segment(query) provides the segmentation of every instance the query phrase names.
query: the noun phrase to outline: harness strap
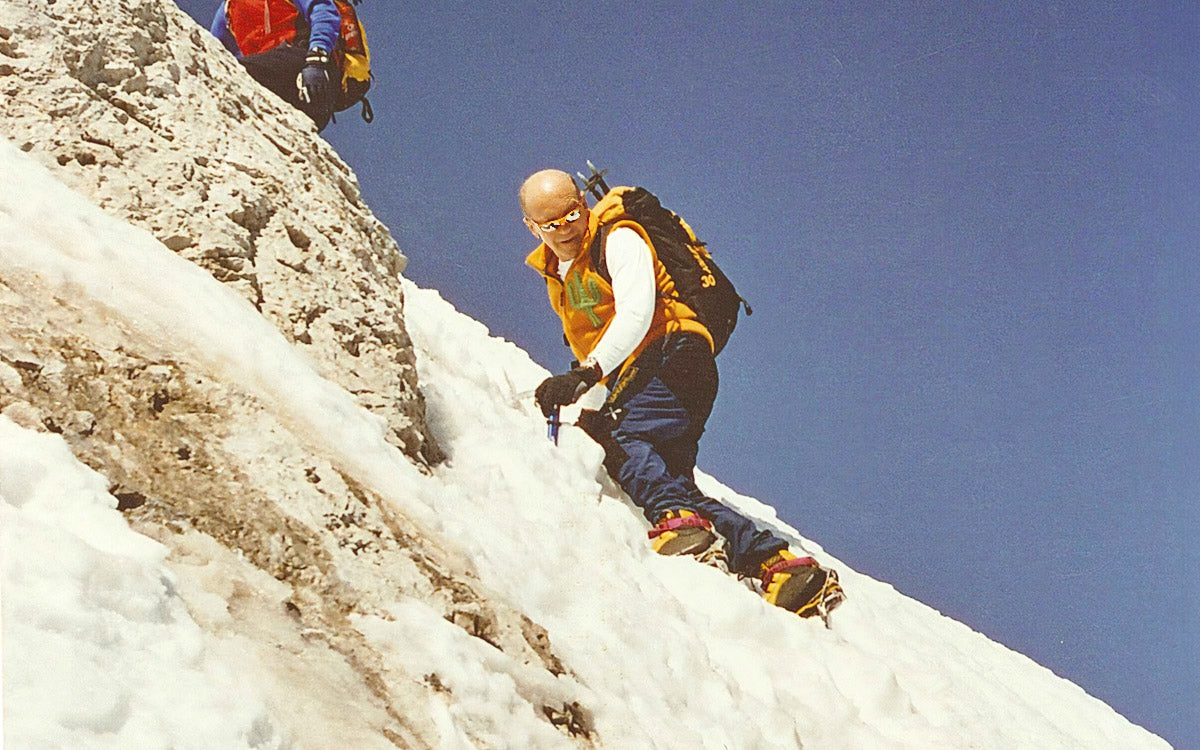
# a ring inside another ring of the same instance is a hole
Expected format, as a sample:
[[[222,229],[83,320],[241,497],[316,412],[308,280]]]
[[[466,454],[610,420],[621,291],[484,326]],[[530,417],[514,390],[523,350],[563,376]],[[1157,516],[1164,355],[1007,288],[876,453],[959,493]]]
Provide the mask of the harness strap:
[[[794,567],[817,566],[817,561],[811,557],[798,557],[798,558],[787,560],[783,560],[770,567],[762,576],[762,582],[764,586],[769,586],[775,575]]]
[[[708,529],[712,529],[712,524],[706,519],[697,515],[686,516],[669,518],[662,521],[654,527],[648,533],[648,537],[654,539],[662,534],[676,529],[682,527],[699,527]]]

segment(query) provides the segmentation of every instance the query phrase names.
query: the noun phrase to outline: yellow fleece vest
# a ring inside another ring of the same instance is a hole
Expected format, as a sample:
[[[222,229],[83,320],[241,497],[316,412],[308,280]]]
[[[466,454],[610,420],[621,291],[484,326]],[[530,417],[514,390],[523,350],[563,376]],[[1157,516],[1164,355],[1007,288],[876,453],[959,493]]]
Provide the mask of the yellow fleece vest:
[[[623,371],[650,343],[672,332],[690,331],[701,334],[712,344],[711,336],[692,310],[677,298],[673,281],[658,258],[652,241],[643,227],[626,217],[619,197],[630,188],[615,188],[591,209],[588,232],[580,256],[573,261],[565,279],[559,279],[557,257],[543,242],[527,257],[526,263],[545,277],[550,304],[562,321],[566,339],[577,360],[583,361],[593,350],[612,322],[616,308],[611,284],[594,268],[588,249],[600,226],[611,224],[613,229],[627,227],[637,232],[650,248],[656,279],[656,297],[654,313],[647,335],[618,370]]]

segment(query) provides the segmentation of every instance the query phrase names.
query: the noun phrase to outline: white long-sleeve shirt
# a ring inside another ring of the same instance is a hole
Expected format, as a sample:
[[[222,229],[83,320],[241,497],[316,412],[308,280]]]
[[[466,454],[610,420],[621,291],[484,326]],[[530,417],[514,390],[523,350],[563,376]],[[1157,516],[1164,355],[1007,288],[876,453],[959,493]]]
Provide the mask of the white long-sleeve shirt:
[[[614,295],[615,313],[612,322],[588,356],[599,364],[604,374],[611,374],[632,354],[648,333],[655,309],[656,287],[653,258],[650,248],[637,232],[627,227],[618,227],[607,235],[604,253]],[[558,271],[561,278],[565,278],[573,263],[559,263]]]

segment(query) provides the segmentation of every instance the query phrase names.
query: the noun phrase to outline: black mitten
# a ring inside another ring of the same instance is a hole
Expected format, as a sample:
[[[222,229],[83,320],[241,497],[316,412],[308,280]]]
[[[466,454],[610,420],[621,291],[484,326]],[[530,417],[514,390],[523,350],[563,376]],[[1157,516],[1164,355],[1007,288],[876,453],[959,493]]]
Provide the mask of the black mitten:
[[[337,91],[331,73],[332,65],[328,53],[318,47],[309,51],[304,66],[296,78],[300,101],[314,112],[332,112]]]
[[[601,379],[602,375],[598,364],[586,367],[580,366],[560,375],[553,376],[543,381],[535,390],[535,401],[545,416],[549,417],[557,408],[574,402]]]

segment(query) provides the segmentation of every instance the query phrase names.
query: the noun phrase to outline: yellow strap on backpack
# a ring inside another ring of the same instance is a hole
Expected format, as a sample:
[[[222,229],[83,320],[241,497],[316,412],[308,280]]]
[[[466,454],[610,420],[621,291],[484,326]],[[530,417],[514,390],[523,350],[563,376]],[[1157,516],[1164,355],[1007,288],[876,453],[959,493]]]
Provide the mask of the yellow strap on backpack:
[[[352,3],[347,0],[334,0],[341,17],[341,28],[338,49],[336,53],[342,72],[342,92],[335,107],[337,111],[345,110],[359,101],[363,102],[362,113],[363,119],[368,122],[373,121],[373,111],[365,95],[371,86],[372,78],[370,63],[370,54],[363,26]]]

